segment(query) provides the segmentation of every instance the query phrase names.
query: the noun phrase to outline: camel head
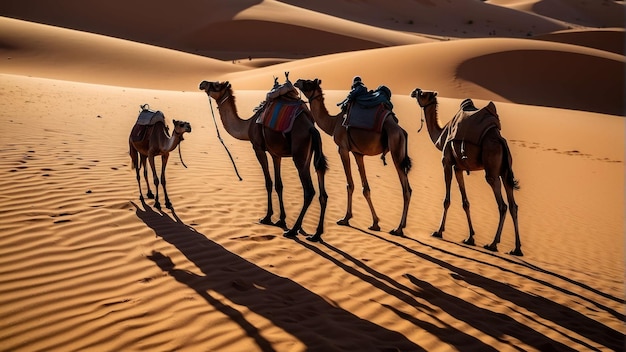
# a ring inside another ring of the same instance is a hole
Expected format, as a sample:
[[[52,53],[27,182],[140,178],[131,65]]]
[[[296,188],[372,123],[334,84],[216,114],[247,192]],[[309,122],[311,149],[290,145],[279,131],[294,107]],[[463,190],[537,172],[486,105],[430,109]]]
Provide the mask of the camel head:
[[[173,120],[174,128],[175,133],[182,136],[185,132],[190,133],[191,131],[191,126],[189,122],[183,121]]]
[[[294,86],[301,90],[304,95],[309,99],[314,95],[317,90],[321,90],[321,85],[322,81],[321,80],[316,78],[316,79],[312,80],[308,80],[298,79],[294,84]]]
[[[432,104],[436,104],[437,103],[437,99],[436,98],[438,93],[435,91],[424,91],[419,88],[415,88],[411,93],[411,97],[416,98],[417,101],[420,106],[421,107],[425,107]]]
[[[231,87],[231,85],[228,81],[220,82],[216,82],[202,81],[199,86],[199,89],[205,91],[209,97],[211,97],[217,101],[218,101],[225,96]]]

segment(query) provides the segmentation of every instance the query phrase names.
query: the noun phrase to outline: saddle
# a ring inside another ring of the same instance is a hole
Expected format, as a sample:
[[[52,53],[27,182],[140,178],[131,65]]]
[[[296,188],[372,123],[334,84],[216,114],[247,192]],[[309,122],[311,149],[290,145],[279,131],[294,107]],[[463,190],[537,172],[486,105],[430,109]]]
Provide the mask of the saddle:
[[[290,132],[293,126],[295,120],[306,108],[304,101],[300,99],[298,92],[291,82],[288,79],[288,71],[285,74],[287,78],[284,84],[278,84],[276,77],[273,88],[267,93],[266,98],[255,110],[259,115],[255,123],[261,124],[275,131],[286,133]]]
[[[138,117],[136,122],[131,132],[131,138],[133,142],[138,142],[143,141],[147,134],[147,131],[151,129],[156,123],[161,122],[165,125],[165,121],[164,114],[160,111],[151,110],[148,104],[144,104],[140,106],[141,110]]]
[[[480,109],[476,108],[471,99],[466,99],[461,104],[460,110],[454,116],[443,128],[442,134],[435,144],[440,150],[451,141],[456,141],[467,142],[479,145],[482,141],[482,139],[489,130],[493,128],[501,129],[501,125],[494,102],[489,102],[488,105]]]

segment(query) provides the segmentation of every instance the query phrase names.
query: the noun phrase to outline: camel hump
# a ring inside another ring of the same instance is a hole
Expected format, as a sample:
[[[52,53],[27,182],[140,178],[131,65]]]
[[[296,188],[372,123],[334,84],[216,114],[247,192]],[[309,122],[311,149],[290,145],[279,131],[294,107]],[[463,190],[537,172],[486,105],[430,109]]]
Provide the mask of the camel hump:
[[[141,110],[138,117],[136,124],[141,125],[153,125],[159,122],[163,122],[165,125],[165,119],[164,114],[160,111],[156,110],[151,110],[148,104],[141,105]]]

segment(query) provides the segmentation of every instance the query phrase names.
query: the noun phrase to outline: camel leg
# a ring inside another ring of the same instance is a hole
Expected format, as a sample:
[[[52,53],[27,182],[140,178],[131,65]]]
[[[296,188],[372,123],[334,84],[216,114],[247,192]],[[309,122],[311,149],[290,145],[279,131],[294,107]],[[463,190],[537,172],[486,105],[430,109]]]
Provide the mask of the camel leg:
[[[445,185],[446,189],[445,197],[443,203],[443,211],[439,229],[431,235],[434,237],[442,238],[445,230],[445,225],[447,214],[450,204],[450,193],[452,177],[452,166],[447,162],[445,158],[444,159],[443,164]]]
[[[284,229],[286,228],[286,214],[283,201],[283,184],[281,174],[281,158],[272,156],[274,171],[275,189],[278,196],[280,212],[279,221],[273,225],[280,227]]]
[[[141,189],[140,173],[140,169],[141,165],[139,161],[139,154],[135,147],[130,142],[129,144],[129,154],[131,158],[132,164],[136,172],[136,177],[138,185],[139,191],[139,197],[140,201],[144,202],[144,198]]]
[[[509,204],[509,208],[510,214],[513,220],[514,227],[515,233],[515,249],[509,252],[509,254],[519,256],[523,256],[523,253],[521,249],[521,242],[519,233],[518,218],[518,207],[515,201],[513,193],[514,193],[514,189],[512,185],[510,185],[505,182],[505,188]]]
[[[473,227],[470,214],[470,204],[468,199],[463,175],[463,171],[455,166],[453,168],[462,198],[462,205],[464,210],[466,214],[467,219],[469,228],[469,237],[462,242],[465,244],[474,246],[475,244],[474,236],[475,234]]]
[[[392,133],[388,133],[389,139],[388,146],[393,147],[391,155],[401,184],[403,195],[403,210],[400,222],[397,228],[390,231],[390,234],[398,236],[404,236],[403,230],[406,226],[408,212],[412,191],[408,180],[407,169],[402,166],[403,161],[409,161],[406,151],[407,136],[405,131],[401,131],[404,133],[398,133],[392,137]]]
[[[155,200],[155,205],[154,203],[155,208],[160,209],[161,209],[161,206],[159,202],[159,190],[158,192],[159,186],[159,179],[158,175],[156,171],[155,162],[155,156],[151,154],[148,158],[151,168],[153,175],[153,180],[155,187],[156,191]]]
[[[146,183],[147,189],[148,189],[147,196],[148,199],[154,199],[154,194],[152,193],[150,183],[148,177],[147,160],[147,156],[141,155],[141,159],[140,163],[142,168],[143,168],[144,179]]]
[[[500,242],[501,234],[507,210],[507,206],[504,201],[501,190],[501,181],[499,176],[494,176],[490,173],[486,174],[486,179],[492,188],[498,206],[499,212],[499,221],[497,230],[492,243],[484,246],[484,248],[494,252],[497,251],[497,244]]]
[[[161,174],[161,185],[163,189],[164,198],[165,200],[165,205],[167,209],[171,209],[173,208],[168,196],[168,194],[166,188],[166,182],[165,171],[169,156],[169,152],[161,156],[162,163]]]
[[[266,214],[264,218],[260,219],[260,224],[272,225],[271,216],[273,215],[272,198],[271,199],[272,186],[273,186],[269,171],[268,160],[265,151],[255,148],[254,150],[258,161],[262,168],[265,180],[265,186],[267,194],[267,210]]]
[[[357,164],[362,184],[363,194],[366,199],[368,204],[371,211],[373,222],[369,228],[370,230],[379,231],[380,229],[379,224],[378,226],[379,219],[375,211],[371,197],[369,184],[367,178],[364,164],[363,155],[357,153],[353,153]]]
[[[294,225],[291,229],[284,232],[284,237],[295,238],[300,230],[305,215],[316,193],[314,189],[310,172],[310,158],[306,158],[306,160],[297,160],[293,159],[296,166],[303,189],[304,195],[304,200],[302,209]],[[294,156],[296,153],[294,150]]]
[[[352,175],[351,170],[350,159],[350,155],[348,150],[341,148],[339,150],[340,157],[343,165],[347,183],[347,209],[344,218],[337,221],[337,225],[349,226],[349,221],[352,217],[352,201],[354,189],[354,184]]]

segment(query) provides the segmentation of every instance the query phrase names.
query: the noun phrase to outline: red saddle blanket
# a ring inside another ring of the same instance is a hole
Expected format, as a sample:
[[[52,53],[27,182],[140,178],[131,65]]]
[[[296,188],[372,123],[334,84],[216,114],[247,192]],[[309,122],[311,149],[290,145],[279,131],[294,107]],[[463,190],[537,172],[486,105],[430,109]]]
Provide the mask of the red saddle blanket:
[[[486,132],[493,128],[502,129],[495,105],[492,101],[488,105],[480,109],[467,111],[462,109],[458,111],[452,119],[443,127],[443,131],[439,139],[435,144],[441,150],[449,141],[458,140],[468,142],[475,144],[480,144]]]
[[[364,129],[377,132],[382,132],[382,127],[387,117],[393,113],[383,103],[371,108],[367,108],[362,106],[357,103],[351,103],[345,118],[342,124],[347,127],[351,127]]]
[[[275,99],[270,102],[261,113],[256,122],[261,124],[273,130],[285,133],[290,132],[293,126],[294,121],[297,116],[305,110],[304,103],[300,100],[296,101],[292,101],[278,98],[280,99]]]

